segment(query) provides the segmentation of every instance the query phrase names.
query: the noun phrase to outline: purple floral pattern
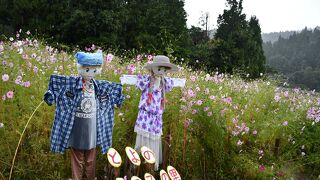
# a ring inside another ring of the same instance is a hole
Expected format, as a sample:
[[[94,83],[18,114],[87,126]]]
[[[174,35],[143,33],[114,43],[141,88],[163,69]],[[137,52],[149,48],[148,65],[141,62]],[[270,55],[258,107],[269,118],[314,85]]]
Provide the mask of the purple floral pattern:
[[[141,90],[142,92],[139,104],[139,111],[137,119],[135,126],[135,131],[151,133],[152,135],[161,136],[162,134],[162,115],[164,111],[161,106],[162,94],[162,88],[153,88],[152,93],[152,99],[151,104],[148,105],[147,102],[151,77],[147,75],[142,76],[138,75],[138,79],[136,84],[137,88]],[[173,87],[173,80],[170,78],[165,77],[164,80],[165,81],[164,88],[165,93],[171,91]]]

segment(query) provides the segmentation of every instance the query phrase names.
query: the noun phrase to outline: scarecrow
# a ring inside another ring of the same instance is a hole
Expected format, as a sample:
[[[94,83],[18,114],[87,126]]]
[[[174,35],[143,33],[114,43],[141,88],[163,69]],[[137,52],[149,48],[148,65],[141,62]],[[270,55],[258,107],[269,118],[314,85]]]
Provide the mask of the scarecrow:
[[[154,152],[156,159],[155,170],[158,170],[159,164],[162,163],[162,144],[161,140],[163,123],[162,119],[162,115],[165,109],[165,101],[166,103],[165,94],[170,91],[171,91],[174,86],[179,87],[184,87],[185,79],[173,78],[165,77],[166,74],[176,72],[179,70],[177,66],[171,63],[168,57],[162,55],[158,55],[153,58],[153,62],[145,66],[145,68],[150,71],[150,75],[140,75],[136,76],[132,75],[123,75],[121,78],[121,83],[124,84],[134,85],[142,91],[139,104],[139,111],[137,119],[135,124],[134,131],[137,134],[136,139],[135,149],[139,150],[142,146],[146,146]]]
[[[101,146],[101,151],[104,155],[112,143],[112,133],[114,122],[114,112],[115,106],[119,107],[123,104],[124,98],[122,94],[122,85],[104,80],[95,80],[94,77],[101,73],[103,58],[102,52],[92,53],[79,52],[75,55],[77,62],[78,76],[51,75],[49,83],[48,89],[44,96],[44,101],[49,105],[56,104],[54,121],[50,141],[50,150],[57,153],[64,153],[65,149],[70,148],[71,156],[72,178],[78,180],[82,179],[83,169],[84,169],[87,179],[93,180],[95,177],[96,151],[97,146]]]

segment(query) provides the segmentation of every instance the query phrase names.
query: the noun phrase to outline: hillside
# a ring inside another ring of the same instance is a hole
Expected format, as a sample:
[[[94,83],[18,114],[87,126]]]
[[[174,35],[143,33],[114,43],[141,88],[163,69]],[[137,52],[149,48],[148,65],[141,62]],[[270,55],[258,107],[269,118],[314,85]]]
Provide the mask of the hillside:
[[[320,28],[310,29],[307,28],[298,33],[294,33],[286,39],[285,38],[281,38],[273,43],[268,42],[263,44],[264,53],[266,57],[266,62],[268,66],[269,66],[279,73],[284,74],[288,79],[290,83],[293,87],[302,87],[307,89],[316,90],[320,90],[320,80],[319,76],[320,70],[320,62],[319,64],[320,54],[319,52],[320,48]]]
[[[177,88],[166,95],[168,101],[164,115],[163,137],[169,137],[170,153],[168,161],[180,172],[183,179],[265,179],[278,178],[282,179],[299,178],[298,173],[310,178],[317,178],[320,166],[320,141],[319,137],[320,133],[319,123],[320,115],[320,98],[319,94],[298,89],[280,89],[276,87],[277,82],[262,77],[253,81],[244,81],[235,75],[231,76],[217,72],[212,74],[206,74],[200,71],[192,71],[180,64],[180,72],[169,76],[187,78],[187,84],[183,89]],[[0,43],[1,74],[0,87],[0,94],[3,98],[0,102],[0,153],[0,179],[5,179],[9,176],[12,159],[21,133],[29,117],[42,100],[48,85],[49,76],[54,73],[65,75],[77,74],[74,52],[61,52],[30,37],[27,39],[11,39]],[[22,141],[15,164],[13,175],[14,179],[66,179],[71,177],[69,151],[64,155],[51,153],[48,147],[55,107],[42,104],[32,119]],[[139,90],[131,86],[123,86],[123,92],[126,97],[125,105],[116,111],[113,138],[113,146],[124,158],[124,150],[126,146],[134,147],[135,139],[133,128],[138,111]],[[105,62],[102,73],[98,78],[118,82],[121,75],[130,73],[137,74],[147,74],[143,67],[148,60],[148,55],[143,54],[134,59],[128,59],[119,55],[112,56],[109,52],[103,51],[109,57]],[[104,167],[107,162],[106,156],[99,153],[97,161],[97,175],[100,180],[104,175]]]

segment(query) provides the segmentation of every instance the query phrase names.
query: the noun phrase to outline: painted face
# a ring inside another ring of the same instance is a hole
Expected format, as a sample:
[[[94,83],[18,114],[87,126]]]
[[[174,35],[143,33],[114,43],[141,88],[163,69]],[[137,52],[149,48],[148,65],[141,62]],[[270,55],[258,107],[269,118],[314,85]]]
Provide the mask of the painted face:
[[[101,66],[82,66],[78,64],[77,68],[78,70],[79,75],[83,77],[86,80],[90,80],[92,79],[97,75],[101,73],[101,68],[102,70]]]
[[[156,66],[158,67],[153,67],[152,70],[155,76],[161,76],[167,73],[167,70],[169,70],[169,68],[164,66]]]

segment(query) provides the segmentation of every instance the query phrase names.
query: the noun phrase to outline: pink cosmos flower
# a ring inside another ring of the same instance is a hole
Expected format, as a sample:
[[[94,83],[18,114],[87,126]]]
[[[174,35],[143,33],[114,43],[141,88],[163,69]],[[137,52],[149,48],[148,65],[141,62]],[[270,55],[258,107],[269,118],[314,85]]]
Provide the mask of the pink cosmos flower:
[[[20,76],[17,76],[16,80],[22,81],[20,80],[22,80],[22,76],[18,75]]]
[[[153,58],[153,56],[152,55],[148,55],[147,59],[149,60],[147,61],[151,61]]]
[[[285,126],[287,126],[288,125],[288,121],[284,121],[282,125]]]
[[[2,77],[3,82],[4,81],[8,81],[9,79],[9,75],[7,74],[3,74]]]
[[[288,97],[289,95],[288,91],[285,91],[284,94],[285,97]]]
[[[21,85],[19,84],[21,84],[21,80],[17,79],[15,80],[15,84]]]
[[[196,81],[196,76],[190,76],[190,80],[194,82]]]
[[[36,58],[37,56],[36,52],[35,54],[34,52],[31,56],[32,58]]]
[[[243,141],[239,140],[238,139],[237,145],[240,146],[243,144]]]
[[[197,110],[195,109],[193,109],[192,112],[193,115],[197,113]]]
[[[134,74],[134,73],[136,69],[135,65],[133,64],[131,64],[127,66],[128,74]]]
[[[137,61],[141,61],[143,57],[139,54],[138,54],[136,58]]]
[[[233,124],[237,124],[238,123],[238,119],[235,118],[232,120]]]
[[[231,104],[232,102],[232,98],[230,97],[224,97],[223,96],[222,101],[228,104]]]
[[[209,107],[204,107],[204,112],[205,112],[209,110]]]
[[[208,97],[212,100],[216,99],[216,97],[212,95]]]
[[[4,49],[3,45],[1,43],[0,45],[0,51],[1,53]]]
[[[108,55],[107,53],[106,62],[109,63],[112,61],[112,60],[114,56],[113,55],[109,53]]]
[[[212,112],[208,112],[207,115],[208,117],[212,116]]]
[[[10,69],[11,67],[12,69],[14,65],[11,61],[9,64]]]
[[[276,95],[275,94],[274,100],[277,102],[279,102],[281,98],[280,96]]]
[[[196,103],[198,106],[202,105],[203,101],[202,100],[198,100]]]
[[[29,59],[29,58],[28,54],[24,53],[23,52],[22,57],[24,60]]]
[[[192,89],[188,89],[188,97],[194,97],[195,95],[194,91]]]
[[[38,69],[35,65],[33,68],[33,71],[36,75],[38,73]]]
[[[6,97],[10,99],[13,98],[14,92],[12,91],[8,91],[6,95],[8,96]]]
[[[185,128],[189,127],[192,122],[192,119],[188,119],[184,120],[184,127],[187,127]]]
[[[256,135],[257,134],[257,130],[255,130],[251,133],[254,135]]]
[[[2,98],[3,101],[7,100],[6,99],[6,95],[3,95]]]
[[[30,81],[26,81],[25,83],[24,81],[24,87],[28,87],[27,88],[31,86],[31,85]]]
[[[31,34],[29,30],[25,33],[28,35],[30,35]]]

